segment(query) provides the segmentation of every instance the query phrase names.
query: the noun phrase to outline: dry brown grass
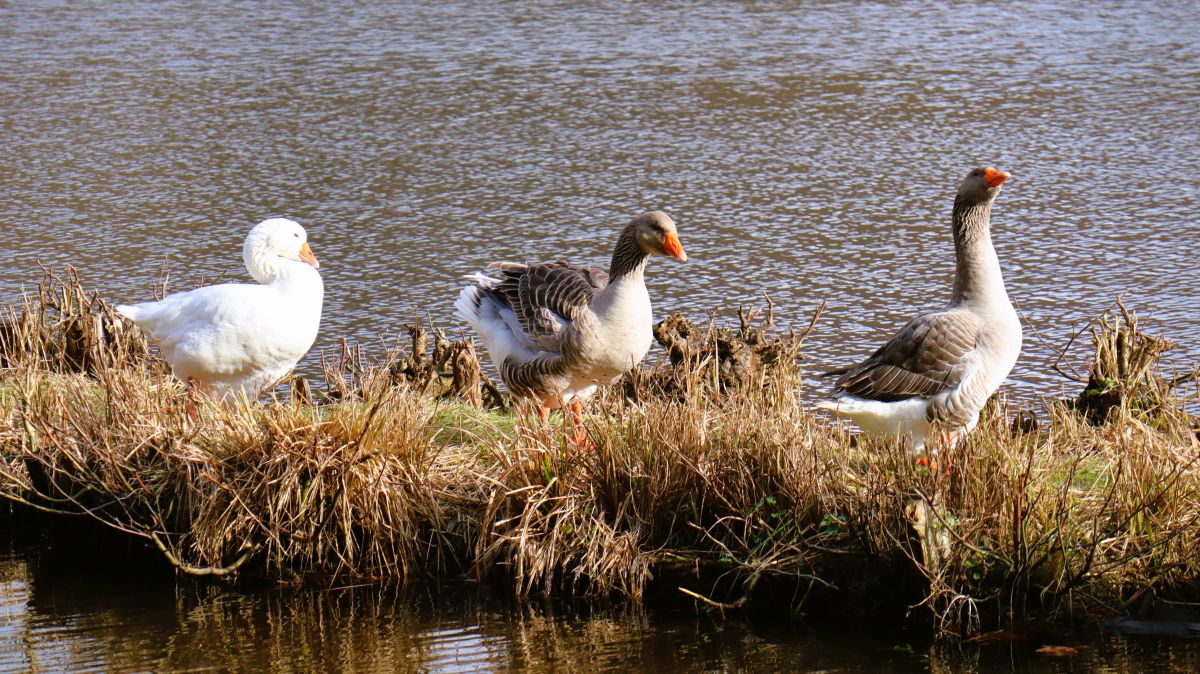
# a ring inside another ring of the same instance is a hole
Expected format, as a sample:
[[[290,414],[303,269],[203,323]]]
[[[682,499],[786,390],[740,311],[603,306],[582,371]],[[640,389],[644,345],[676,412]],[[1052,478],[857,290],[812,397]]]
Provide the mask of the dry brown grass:
[[[174,563],[190,573],[227,575],[253,559],[283,577],[306,571],[408,577],[442,566],[443,556],[465,548],[462,542],[448,544],[444,538],[463,535],[452,526],[458,509],[479,495],[469,482],[474,451],[432,444],[431,411],[421,398],[380,378],[360,400],[323,409],[286,403],[233,407],[204,404],[195,423],[189,417],[181,385],[137,370],[113,370],[93,381],[77,376],[10,380],[15,426],[5,452],[0,487],[11,498],[58,511],[86,513],[110,525],[154,541]]]
[[[397,376],[397,361],[331,369],[339,399],[315,405],[284,401],[238,406],[203,405],[198,420],[189,420],[183,390],[111,316],[109,309],[74,286],[67,303],[43,304],[65,291],[50,284],[47,294],[14,311],[8,333],[31,341],[25,355],[9,340],[0,398],[0,494],[35,507],[87,516],[154,542],[175,565],[189,573],[292,578],[333,574],[391,578],[442,577],[466,571],[510,580],[518,591],[642,597],[655,578],[683,578],[683,591],[722,611],[751,604],[764,581],[835,597],[846,605],[871,604],[913,578],[923,579],[917,597],[899,596],[929,612],[939,633],[967,633],[987,623],[1031,617],[1132,613],[1158,601],[1194,601],[1200,592],[1200,455],[1191,417],[1170,395],[1154,407],[1119,405],[1098,425],[1060,404],[1040,430],[1020,429],[998,403],[960,447],[937,457],[936,470],[924,469],[896,444],[856,439],[800,402],[799,336],[777,338],[744,325],[732,331],[689,328],[688,344],[675,348],[676,363],[638,374],[592,401],[587,418],[595,451],[575,450],[557,422],[545,429],[528,413],[483,412],[438,400]],[[83,337],[90,367],[57,367],[69,325],[92,325],[107,338]],[[1102,355],[1109,333],[1100,329],[1095,348]]]
[[[136,327],[122,319],[111,306],[96,295],[85,290],[76,271],[70,267],[60,276],[47,269],[35,292],[26,295],[19,305],[6,307],[0,314],[0,368],[7,370],[33,370],[58,373],[71,372],[95,373],[102,370],[134,364],[151,367],[165,367],[163,363],[150,358],[149,346]]]
[[[1097,316],[1073,336],[1061,353],[1055,368],[1060,374],[1083,385],[1083,389],[1073,404],[1075,409],[1092,423],[1103,423],[1111,412],[1142,417],[1154,417],[1171,411],[1177,404],[1176,390],[1183,385],[1194,381],[1200,373],[1200,368],[1175,376],[1165,375],[1160,366],[1163,356],[1178,345],[1172,340],[1148,334],[1141,327],[1139,318],[1119,298],[1111,308]],[[1092,339],[1086,375],[1065,371],[1060,364],[1078,338],[1086,333]]]

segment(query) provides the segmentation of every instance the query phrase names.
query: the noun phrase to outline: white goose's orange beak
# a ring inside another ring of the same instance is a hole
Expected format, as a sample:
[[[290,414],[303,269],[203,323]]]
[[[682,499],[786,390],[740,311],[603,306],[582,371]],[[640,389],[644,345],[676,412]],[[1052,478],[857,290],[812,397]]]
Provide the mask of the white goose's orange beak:
[[[683,262],[687,262],[687,255],[683,248],[676,232],[668,232],[665,237],[663,244],[663,249],[665,253]]]
[[[998,170],[992,167],[985,168],[985,183],[991,188],[999,187],[1010,177],[1010,173]]]
[[[300,261],[304,262],[318,270],[320,266],[319,263],[307,242],[306,242],[300,247],[299,256]]]

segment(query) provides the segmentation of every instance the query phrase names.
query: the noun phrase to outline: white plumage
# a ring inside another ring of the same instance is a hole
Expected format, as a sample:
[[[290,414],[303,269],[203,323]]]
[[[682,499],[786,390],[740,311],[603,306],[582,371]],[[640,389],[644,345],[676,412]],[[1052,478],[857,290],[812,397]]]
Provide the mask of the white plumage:
[[[485,289],[495,288],[499,283],[497,279],[478,272],[463,277],[472,283],[461,290],[455,304],[457,316],[473,328],[482,341],[487,352],[497,366],[513,358],[518,362],[526,362],[540,355],[552,355],[534,345],[531,338],[524,333],[512,309],[489,297]],[[558,317],[564,322],[570,322]]]
[[[323,284],[303,227],[287,219],[268,219],[252,229],[244,242],[243,257],[247,270],[258,284],[220,284],[171,295],[160,301],[118,306],[116,310],[139,325],[157,345],[177,377],[221,397],[244,394],[253,400],[264,388],[287,374],[312,346],[318,331],[323,299]]]
[[[924,448],[931,426],[926,416],[929,400],[920,397],[894,402],[884,402],[862,398],[850,395],[844,395],[832,400],[818,401],[817,406],[854,421],[864,433],[870,436],[908,436],[913,451],[919,451]]]

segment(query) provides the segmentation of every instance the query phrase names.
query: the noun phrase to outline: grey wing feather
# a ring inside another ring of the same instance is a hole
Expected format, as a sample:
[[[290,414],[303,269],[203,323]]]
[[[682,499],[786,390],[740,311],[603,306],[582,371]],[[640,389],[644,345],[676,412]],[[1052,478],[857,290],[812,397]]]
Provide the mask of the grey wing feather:
[[[970,354],[976,349],[981,326],[979,319],[964,311],[942,311],[923,315],[908,323],[898,334],[859,365],[832,373],[840,375],[835,384],[834,395],[844,392],[861,398],[891,402],[917,397],[930,397],[961,382],[971,362]]]
[[[588,308],[597,293],[607,282],[607,274],[594,268],[579,267],[557,262],[536,265],[501,264],[492,266],[501,271],[502,276],[498,283],[487,291],[514,311],[523,331],[530,337],[539,338],[556,334],[561,328],[561,319],[571,321]]]
[[[502,379],[514,394],[525,397],[536,397],[542,394],[547,378],[555,376],[562,376],[565,372],[565,361],[560,357],[539,356],[525,362],[518,362],[510,357],[500,367]]]
[[[600,268],[589,266],[575,267],[581,272],[592,287],[594,291],[598,292],[604,289],[608,285],[609,279],[608,272]]]

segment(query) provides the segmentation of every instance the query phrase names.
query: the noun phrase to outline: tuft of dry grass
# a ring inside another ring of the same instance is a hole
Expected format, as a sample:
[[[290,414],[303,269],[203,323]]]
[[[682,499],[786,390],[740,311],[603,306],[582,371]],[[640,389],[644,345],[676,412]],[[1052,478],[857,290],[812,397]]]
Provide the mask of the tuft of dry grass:
[[[60,512],[84,513],[114,527],[151,540],[175,564],[188,573],[227,575],[253,560],[279,576],[318,572],[409,578],[446,565],[445,556],[466,546],[446,539],[465,535],[453,525],[458,508],[468,509],[479,489],[471,486],[470,457],[461,449],[431,443],[433,411],[422,397],[388,383],[385,371],[366,383],[361,399],[324,409],[283,402],[267,405],[203,405],[195,422],[188,417],[185,392],[176,382],[135,370],[113,370],[94,381],[77,376],[53,379],[30,377],[12,382],[15,430],[0,470],[0,488],[9,498]]]
[[[1164,355],[1177,345],[1171,340],[1147,334],[1140,325],[1138,316],[1127,308],[1119,298],[1112,307],[1095,318],[1082,330],[1074,335],[1060,354],[1059,363],[1076,339],[1086,331],[1090,334],[1092,345],[1087,376],[1066,372],[1056,363],[1055,367],[1063,376],[1086,385],[1073,404],[1075,409],[1092,423],[1105,423],[1111,410],[1148,416],[1168,413],[1175,407],[1174,390],[1182,384],[1195,380],[1200,370],[1173,377],[1165,376],[1159,365]]]
[[[327,397],[316,405],[297,399],[202,406],[195,421],[187,413],[185,391],[112,316],[107,304],[73,287],[38,296],[14,311],[9,340],[0,381],[0,495],[40,509],[89,517],[150,541],[182,572],[227,577],[263,575],[285,581],[332,574],[379,578],[443,577],[465,572],[510,582],[516,591],[641,598],[656,581],[672,578],[702,605],[724,611],[751,605],[757,588],[780,584],[800,589],[796,601],[818,593],[848,606],[905,600],[931,617],[937,634],[968,634],[984,625],[1035,617],[1135,614],[1159,601],[1194,601],[1200,593],[1200,449],[1190,416],[1168,389],[1155,405],[1114,405],[1099,426],[1068,405],[1052,406],[1041,429],[1011,422],[1003,400],[990,407],[974,432],[930,469],[916,465],[898,444],[853,436],[803,403],[799,351],[804,334],[777,335],[745,318],[737,329],[697,328],[676,319],[659,329],[675,358],[632,375],[591,402],[587,422],[595,450],[577,450],[555,420],[546,427],[528,410],[475,410],[476,397],[448,403],[441,382],[457,385],[451,357],[418,359],[414,352],[372,364],[350,349],[328,367]],[[87,349],[63,347],[71,325],[94,326]],[[1095,333],[1098,345],[1131,338],[1114,324],[1101,322]],[[1155,382],[1156,360],[1124,371]],[[913,578],[921,579],[918,597],[903,594]]]
[[[58,373],[91,373],[131,364],[147,365],[163,363],[150,360],[150,349],[140,330],[120,317],[113,308],[96,294],[85,290],[75,269],[69,266],[61,276],[47,268],[34,293],[26,295],[18,305],[6,307],[0,315],[0,369],[27,369]]]

